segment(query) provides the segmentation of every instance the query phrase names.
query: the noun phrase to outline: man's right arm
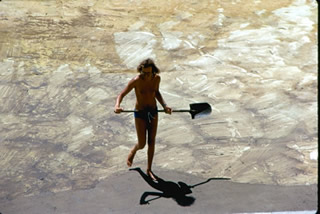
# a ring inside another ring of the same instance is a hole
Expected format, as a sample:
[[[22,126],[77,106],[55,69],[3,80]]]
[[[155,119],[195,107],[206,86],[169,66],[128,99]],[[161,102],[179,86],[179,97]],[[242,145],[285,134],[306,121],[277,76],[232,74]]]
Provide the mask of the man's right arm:
[[[136,78],[132,78],[134,79],[130,80],[128,84],[118,96],[116,101],[115,108],[115,113],[119,113],[124,109],[120,108],[120,105],[123,99],[135,86],[136,82]]]

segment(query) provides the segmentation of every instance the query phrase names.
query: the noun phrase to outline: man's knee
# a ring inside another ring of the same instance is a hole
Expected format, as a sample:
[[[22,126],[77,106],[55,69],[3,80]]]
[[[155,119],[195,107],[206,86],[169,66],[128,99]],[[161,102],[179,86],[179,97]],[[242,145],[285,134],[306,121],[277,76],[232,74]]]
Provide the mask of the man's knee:
[[[140,141],[137,145],[137,149],[140,150],[144,148],[146,143],[144,142],[145,143],[140,143]]]
[[[148,144],[149,148],[150,146],[154,146],[155,144],[155,140],[148,139]]]

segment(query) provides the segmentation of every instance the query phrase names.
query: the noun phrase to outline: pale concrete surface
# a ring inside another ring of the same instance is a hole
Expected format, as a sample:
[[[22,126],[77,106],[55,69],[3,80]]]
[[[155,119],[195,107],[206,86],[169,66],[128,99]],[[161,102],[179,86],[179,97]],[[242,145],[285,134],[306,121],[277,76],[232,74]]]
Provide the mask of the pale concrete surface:
[[[53,214],[57,213],[62,214],[84,214],[93,213],[98,214],[117,213],[121,214],[142,213],[158,213],[169,214],[178,213],[187,213],[210,214],[264,212],[317,210],[317,185],[299,186],[285,186],[253,184],[243,184],[230,181],[220,180],[211,180],[210,182],[197,186],[192,189],[193,193],[186,195],[195,198],[194,203],[189,206],[183,206],[179,205],[171,198],[159,198],[150,202],[146,205],[139,205],[140,198],[145,191],[159,192],[148,185],[137,172],[133,171],[126,172],[116,173],[107,179],[101,182],[91,189],[83,190],[71,190],[59,193],[43,193],[37,196],[18,198],[12,201],[0,203],[0,213],[5,214]],[[181,181],[189,185],[197,184],[205,181],[205,179],[191,175],[174,171],[156,171],[158,176],[167,181],[177,182]],[[146,199],[152,199],[152,196]]]

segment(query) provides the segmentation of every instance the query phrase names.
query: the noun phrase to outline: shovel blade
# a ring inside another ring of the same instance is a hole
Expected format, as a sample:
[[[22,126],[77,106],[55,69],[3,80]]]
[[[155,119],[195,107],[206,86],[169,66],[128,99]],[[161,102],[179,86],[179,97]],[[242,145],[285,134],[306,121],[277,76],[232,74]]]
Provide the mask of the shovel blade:
[[[192,119],[199,118],[206,116],[210,114],[211,114],[212,110],[210,104],[206,103],[192,103],[194,104],[190,104],[190,112]]]

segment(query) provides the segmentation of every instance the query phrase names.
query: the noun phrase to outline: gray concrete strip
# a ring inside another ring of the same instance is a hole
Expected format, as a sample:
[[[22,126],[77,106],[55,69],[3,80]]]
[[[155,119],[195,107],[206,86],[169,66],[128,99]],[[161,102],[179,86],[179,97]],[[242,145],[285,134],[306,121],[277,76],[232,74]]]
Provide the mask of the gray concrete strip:
[[[264,212],[317,210],[317,185],[299,186],[282,186],[255,184],[236,183],[231,180],[221,180],[221,178],[213,178],[209,181],[206,179],[180,172],[174,171],[164,171],[156,168],[155,172],[163,181],[166,185],[172,189],[180,181],[190,186],[194,186],[191,193],[186,195],[179,199],[175,199],[168,197],[158,197],[156,193],[162,193],[152,187],[135,171],[119,172],[104,180],[91,189],[79,190],[73,190],[57,193],[42,193],[39,195],[27,197],[21,197],[11,201],[4,201],[0,202],[0,212],[3,214],[49,214],[53,213],[66,214],[84,214],[93,213],[97,214],[114,213],[202,213],[233,213]],[[139,204],[143,195],[147,197],[143,200],[149,202],[144,205]]]
[[[309,210],[307,211],[290,211],[274,212],[263,212],[247,213],[235,213],[238,214],[314,214],[318,212],[315,210]]]

